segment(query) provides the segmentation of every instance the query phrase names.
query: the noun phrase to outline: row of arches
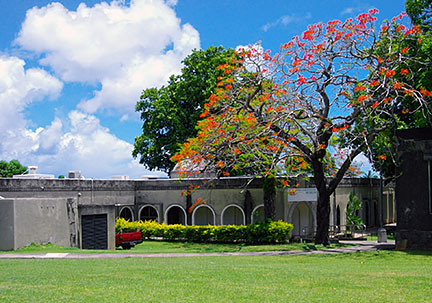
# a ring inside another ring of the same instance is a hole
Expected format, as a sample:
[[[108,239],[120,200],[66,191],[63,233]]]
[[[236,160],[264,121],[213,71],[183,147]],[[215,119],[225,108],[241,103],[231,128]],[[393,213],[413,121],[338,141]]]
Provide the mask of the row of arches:
[[[366,227],[375,227],[379,225],[379,222],[377,201],[372,201],[364,200],[362,207],[357,213],[357,214],[362,220]],[[337,226],[340,226],[346,224],[346,220],[345,215],[346,217],[345,209],[341,211],[341,205],[337,205],[334,224]]]
[[[144,221],[153,220],[160,222],[161,217],[158,209],[153,205],[147,204],[149,205],[143,205],[138,211],[136,219],[131,207],[127,206],[122,207],[119,212],[119,217],[132,221],[136,220],[140,220]],[[246,225],[246,216],[244,210],[239,206],[235,204],[230,204],[223,209],[221,213],[221,225]],[[212,207],[205,205],[200,205],[194,209],[191,215],[191,225],[216,225],[216,214]],[[163,221],[167,224],[179,224],[186,225],[187,217],[186,210],[180,205],[170,205],[165,211]],[[264,218],[264,205],[262,204],[255,207],[252,212],[251,218],[251,222],[255,222]]]

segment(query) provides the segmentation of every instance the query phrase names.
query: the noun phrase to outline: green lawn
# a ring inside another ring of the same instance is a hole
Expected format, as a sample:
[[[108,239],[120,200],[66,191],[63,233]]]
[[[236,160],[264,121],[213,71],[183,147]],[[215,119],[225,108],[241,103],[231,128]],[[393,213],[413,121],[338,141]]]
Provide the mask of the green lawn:
[[[432,253],[380,251],[376,252],[330,255],[221,257],[159,258],[89,259],[82,260],[52,259],[0,260],[0,302],[253,302],[432,302]]]
[[[22,249],[11,252],[14,253],[126,253],[197,253],[220,252],[239,252],[272,251],[312,250],[321,249],[325,249],[326,247],[319,245],[300,243],[295,243],[271,245],[256,245],[234,244],[219,244],[215,243],[211,244],[176,242],[154,241],[145,241],[129,250],[123,250],[119,248],[116,250],[84,250],[73,248],[68,248],[56,246],[51,244],[43,245],[31,245]],[[347,246],[351,246],[346,244],[333,244],[326,248],[335,248]],[[10,251],[3,251],[2,253],[11,253]]]

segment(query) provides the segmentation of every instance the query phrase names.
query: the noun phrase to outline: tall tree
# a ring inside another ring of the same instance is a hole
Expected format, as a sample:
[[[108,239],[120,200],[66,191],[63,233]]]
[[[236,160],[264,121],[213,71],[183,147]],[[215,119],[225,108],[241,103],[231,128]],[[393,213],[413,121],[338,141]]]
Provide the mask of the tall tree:
[[[16,160],[12,160],[9,162],[3,160],[1,161],[0,162],[0,178],[9,178],[13,177],[13,175],[25,174],[29,171],[27,171],[27,167],[23,166],[20,162]]]
[[[211,47],[206,50],[194,51],[182,61],[184,65],[180,75],[172,75],[169,80],[168,85],[160,88],[152,88],[144,90],[139,101],[136,106],[136,111],[140,112],[143,121],[142,134],[135,138],[133,157],[139,157],[141,163],[150,169],[158,169],[170,173],[175,164],[170,159],[188,138],[195,137],[197,133],[196,126],[204,106],[211,94],[215,92],[217,77],[222,76],[224,71],[216,69],[219,65],[229,63],[234,54],[234,50],[221,47]]]
[[[418,62],[403,43],[419,43],[420,28],[409,29],[398,23],[402,15],[390,23],[385,23],[379,31],[375,26],[377,9],[360,15],[355,20],[349,19],[344,22],[332,21],[309,26],[307,31],[282,46],[280,52],[272,57],[269,52],[260,53],[253,49],[242,52],[243,65],[226,65],[219,67],[229,76],[221,79],[217,93],[211,96],[204,113],[208,117],[199,123],[200,131],[197,137],[184,144],[180,153],[173,158],[180,163],[186,159],[200,169],[226,170],[231,167],[253,164],[268,166],[266,153],[278,154],[280,161],[273,166],[288,176],[296,171],[310,170],[318,193],[317,208],[317,227],[315,243],[328,245],[330,198],[357,155],[365,151],[378,134],[398,121],[394,114],[397,108],[409,115],[404,108],[404,101],[408,96],[412,103],[417,105],[416,109],[425,116],[429,114],[427,105],[430,101],[430,92],[424,89],[416,89],[407,80],[411,75],[422,71],[423,66],[430,63]],[[385,52],[377,52],[380,45],[377,41],[386,37],[389,44]],[[328,154],[340,151],[335,166],[331,166],[333,157]],[[412,61],[419,65],[418,69],[410,69]],[[400,79],[394,76],[398,74],[403,75]],[[403,62],[407,68],[401,68]]]
[[[410,85],[418,90],[426,89],[426,91],[432,91],[432,65],[425,66],[425,63],[432,63],[432,38],[430,30],[430,26],[432,21],[432,0],[406,0],[406,10],[413,24],[420,27],[423,33],[420,33],[417,41],[410,40],[402,42],[398,47],[405,48],[410,57],[414,57],[417,59],[411,61],[409,67],[403,60],[398,70],[415,70],[418,72],[409,74],[409,76],[398,73],[393,77],[406,82],[409,81]],[[430,126],[429,119],[416,110],[418,104],[412,101],[411,96],[406,96],[402,102],[403,106],[396,108],[394,113],[398,121],[377,136],[376,140],[371,144],[367,151],[368,156],[373,159],[374,167],[377,172],[378,170],[387,182],[394,181],[396,177],[396,172],[397,160],[394,156],[395,146],[394,142],[396,129],[405,128],[417,128]],[[379,41],[380,47],[376,49],[378,55],[386,53],[391,44],[387,36],[383,36]],[[406,115],[407,111],[411,112],[411,115]],[[431,110],[432,105],[429,105]]]
[[[406,0],[406,11],[410,18],[413,24],[421,26],[424,31],[429,31],[430,27],[432,24],[432,0]]]

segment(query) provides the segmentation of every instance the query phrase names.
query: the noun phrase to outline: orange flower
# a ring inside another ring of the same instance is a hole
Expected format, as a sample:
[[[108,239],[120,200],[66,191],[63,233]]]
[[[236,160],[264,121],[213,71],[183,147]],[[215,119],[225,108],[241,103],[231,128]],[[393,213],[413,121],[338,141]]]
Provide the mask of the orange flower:
[[[359,101],[357,102],[363,102],[363,101],[368,99],[369,98],[365,95],[360,95],[362,96],[359,96],[357,100]]]
[[[404,85],[403,83],[399,82],[395,82],[393,85],[394,88],[397,89],[402,89]]]
[[[393,70],[388,70],[385,74],[386,77],[390,77],[389,78],[394,76],[395,75],[395,71]]]
[[[366,88],[367,87],[360,85],[362,86],[359,86],[355,87],[354,92],[361,91],[365,90]]]
[[[408,76],[409,74],[409,70],[407,69],[401,69],[400,74],[404,76]]]

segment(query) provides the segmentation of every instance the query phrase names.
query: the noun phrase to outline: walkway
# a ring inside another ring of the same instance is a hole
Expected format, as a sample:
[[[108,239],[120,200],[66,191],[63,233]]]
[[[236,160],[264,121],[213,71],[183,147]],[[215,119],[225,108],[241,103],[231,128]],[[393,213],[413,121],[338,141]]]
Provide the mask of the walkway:
[[[264,256],[287,255],[300,255],[323,254],[327,254],[348,253],[368,251],[385,250],[389,250],[394,249],[395,246],[394,241],[390,241],[386,243],[378,243],[375,241],[340,241],[340,243],[357,244],[354,246],[340,248],[305,251],[280,251],[258,252],[233,252],[211,253],[160,253],[148,254],[126,253],[112,253],[96,254],[74,253],[57,253],[35,254],[14,253],[0,254],[0,259],[88,259],[119,258],[155,258],[178,257],[203,257],[226,256]]]

